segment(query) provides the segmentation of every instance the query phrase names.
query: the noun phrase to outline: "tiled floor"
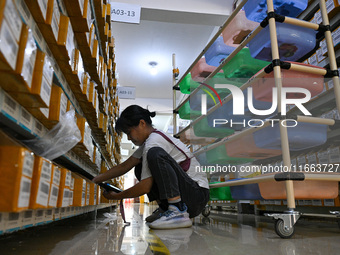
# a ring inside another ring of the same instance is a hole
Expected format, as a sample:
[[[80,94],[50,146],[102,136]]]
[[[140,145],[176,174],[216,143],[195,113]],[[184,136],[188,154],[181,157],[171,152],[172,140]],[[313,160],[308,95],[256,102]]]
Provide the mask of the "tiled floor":
[[[144,218],[156,208],[142,204],[126,204],[125,209],[126,217],[130,224],[125,226],[122,220],[116,212],[108,213],[99,212],[97,218],[84,216],[66,220],[57,224],[22,231],[12,235],[0,237],[0,255],[32,254],[37,255],[51,254],[56,255],[75,255],[142,254],[221,254],[267,254],[298,255],[309,254],[340,254],[340,230],[336,222],[310,220],[302,217],[295,226],[295,235],[290,239],[281,239],[274,232],[274,221],[269,218],[261,216],[235,214],[224,212],[212,212],[209,218],[196,217],[192,228],[169,230],[150,230],[144,222]]]

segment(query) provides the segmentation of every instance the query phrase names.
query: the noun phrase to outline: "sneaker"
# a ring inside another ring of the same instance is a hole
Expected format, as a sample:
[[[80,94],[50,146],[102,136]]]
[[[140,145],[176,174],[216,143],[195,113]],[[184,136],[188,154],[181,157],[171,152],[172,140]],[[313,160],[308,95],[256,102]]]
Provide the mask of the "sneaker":
[[[159,208],[154,211],[150,216],[146,217],[145,221],[150,223],[160,218],[162,213],[164,213],[164,210],[159,207]]]
[[[153,230],[149,230],[155,235],[159,237],[163,244],[167,247],[170,252],[171,253],[172,253],[180,249],[181,245],[183,248],[186,247],[190,240],[190,236],[191,236],[193,232],[192,228],[182,228],[180,229],[171,229]]]
[[[189,217],[189,214],[187,213],[187,209],[186,205],[184,211],[180,211],[177,207],[173,205],[169,205],[168,209],[166,212],[162,213],[160,218],[149,224],[149,227],[153,229],[170,229],[181,228],[190,227],[192,226],[192,222]]]

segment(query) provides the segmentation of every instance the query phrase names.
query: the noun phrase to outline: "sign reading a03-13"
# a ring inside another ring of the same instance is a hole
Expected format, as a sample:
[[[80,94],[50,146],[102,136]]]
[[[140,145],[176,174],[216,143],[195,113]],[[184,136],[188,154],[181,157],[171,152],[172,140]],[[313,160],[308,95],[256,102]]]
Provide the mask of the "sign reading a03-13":
[[[135,5],[123,3],[115,2],[111,2],[111,20],[114,21],[118,22],[135,23],[140,23],[140,19],[141,7],[140,5]]]

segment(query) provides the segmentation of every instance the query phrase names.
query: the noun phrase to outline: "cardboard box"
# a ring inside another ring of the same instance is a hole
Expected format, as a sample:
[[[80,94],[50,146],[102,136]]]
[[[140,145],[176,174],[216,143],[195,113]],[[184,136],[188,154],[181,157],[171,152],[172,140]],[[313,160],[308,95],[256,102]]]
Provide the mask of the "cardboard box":
[[[84,139],[84,144],[87,149],[87,150],[91,151],[94,149],[91,150],[91,149],[93,146],[91,135],[91,129],[88,124],[89,123],[85,122],[85,126]]]
[[[318,152],[317,153],[317,160],[318,164],[327,164],[325,165],[329,164],[329,158],[327,150],[323,150]]]
[[[81,141],[80,139],[79,144],[84,144],[85,140],[85,129],[86,119],[81,116],[77,114],[76,116],[77,118],[77,125],[80,131],[81,135]]]
[[[35,225],[35,218],[33,212],[34,214],[34,210],[26,210],[22,212],[21,211],[22,227],[23,229],[31,227]]]
[[[98,40],[96,39],[94,39],[91,45],[92,46],[91,49],[91,54],[92,58],[97,58],[97,56],[99,52],[98,47],[99,47],[98,44]]]
[[[25,109],[22,106],[20,109],[19,125],[25,129],[29,132],[33,132],[34,126],[34,119],[32,115]]]
[[[74,74],[78,74],[78,73],[79,65],[78,67],[79,61],[79,57],[81,57],[80,52],[79,50],[75,48],[72,52],[71,61],[71,65],[72,73]],[[80,78],[79,80],[82,82]]]
[[[50,57],[46,55],[44,59],[43,73],[43,77],[45,77],[45,78],[49,84],[52,84],[54,71],[53,65],[53,61]]]
[[[69,190],[69,206],[73,206],[74,192],[74,190]]]
[[[38,137],[42,137],[46,134],[47,130],[38,120],[34,120],[33,133],[34,135]]]
[[[329,18],[330,19],[334,17],[339,11],[339,5],[340,5],[338,0],[327,0],[326,3],[326,7]]]
[[[68,170],[64,168],[60,168],[61,175],[60,178],[60,182],[58,198],[57,207],[64,207],[69,205],[69,189],[71,182],[71,172]]]
[[[310,153],[308,154],[307,155],[307,161],[309,166],[314,166],[314,168],[317,164],[317,157],[316,153]]]
[[[67,39],[70,22],[69,17],[68,17],[64,15],[60,15],[60,20],[58,33],[57,42],[58,45],[66,46]],[[73,31],[72,32],[73,34]]]
[[[33,173],[31,191],[30,202],[29,209],[36,209],[47,208],[49,196],[51,180],[52,170],[52,166],[51,162],[39,156],[35,156]]]
[[[35,219],[35,224],[36,226],[45,224],[46,222],[45,215],[44,211],[46,210],[40,209],[34,211]]]
[[[39,0],[37,1],[39,6],[40,12],[40,14],[43,18],[44,19],[39,21],[41,22],[45,22],[46,21],[47,11],[48,5],[50,5],[54,2],[51,0]],[[39,22],[38,20],[37,22]]]
[[[50,191],[49,196],[49,201],[48,206],[49,208],[53,208],[57,206],[59,190],[61,174],[60,168],[54,165],[52,167],[52,174]]]
[[[42,107],[49,107],[50,102],[51,90],[53,74],[53,68],[52,71],[52,76],[51,73],[51,67],[49,67],[48,59],[45,58],[45,53],[39,50],[37,52],[34,70],[33,73],[31,92],[42,104],[44,106],[39,106]],[[43,74],[46,72],[46,75]]]
[[[0,42],[1,40],[0,49],[0,60],[4,62],[5,64],[0,63],[0,70],[15,70],[17,57],[19,51],[19,47],[18,43],[15,39],[15,37],[11,31],[9,26],[6,20],[3,20],[2,23],[0,30]]]
[[[20,105],[2,89],[0,87],[0,113],[1,113],[14,122],[17,123],[18,119],[20,119]]]
[[[304,167],[307,163],[307,160],[305,155],[301,155],[297,157],[297,167],[298,171],[302,169],[304,169]]]
[[[54,221],[59,220],[61,218],[60,215],[60,208],[54,208],[53,211],[53,217]]]
[[[106,5],[107,10],[106,11],[106,16],[112,17],[111,16],[111,5],[112,4],[108,3]],[[111,20],[111,18],[108,19]]]
[[[81,82],[80,84],[82,93],[87,96],[87,93],[90,81],[89,75],[85,72],[83,72],[81,76]]]
[[[67,100],[67,105],[66,112],[73,110],[75,110],[75,109],[71,101],[69,100]]]
[[[23,25],[20,32],[20,35],[18,43],[19,47],[16,62],[16,66],[14,70],[15,73],[20,74],[22,69],[25,52],[26,45],[28,37],[28,27],[27,25]]]
[[[9,233],[12,232],[20,230],[22,225],[22,221],[21,214],[17,212],[9,212],[7,213],[3,213],[4,219],[3,219],[5,223],[5,232]]]
[[[34,19],[37,23],[42,23],[51,24],[51,22],[53,11],[53,6],[56,1],[57,0],[25,0],[27,6]]]
[[[95,202],[96,199],[95,199],[97,191],[96,193],[96,187],[94,183],[88,183],[89,187],[89,205],[93,205],[97,204]]]
[[[52,222],[53,220],[53,209],[47,209],[49,210],[44,210],[45,223],[47,224]]]
[[[52,121],[56,122],[56,123],[60,121],[60,117],[65,115],[67,107],[67,98],[61,87],[58,86],[54,84],[52,84],[51,94],[49,112],[49,120]]]
[[[90,205],[90,184],[87,180],[86,182],[86,204],[87,206]]]
[[[94,82],[92,81],[91,81],[88,86],[87,89],[87,97],[89,102],[92,103],[93,101],[94,86]]]
[[[75,178],[74,186],[74,190],[73,195],[74,196],[73,201],[73,206],[85,206],[86,204],[86,191],[87,187],[86,184],[86,180],[80,177],[76,177],[78,178]]]
[[[71,59],[72,57],[73,52],[75,48],[74,35],[74,33],[70,22],[69,21],[68,25],[66,41],[66,49],[68,53],[69,58]]]
[[[68,216],[67,215],[66,207],[62,207],[61,209],[60,207],[60,219],[64,219]]]
[[[5,0],[5,7],[4,9],[0,8],[2,11],[3,9],[3,14],[1,15],[0,13],[0,24],[1,22],[1,18],[3,19],[2,22],[2,24],[5,19],[8,23],[6,24],[8,24],[14,36],[16,41],[19,42],[20,38],[21,30],[23,23],[21,18],[19,14],[14,1],[12,0]]]
[[[55,40],[58,41],[59,32],[59,28],[61,21],[61,16],[58,5],[57,1],[55,1],[53,8],[53,13],[51,21],[52,22],[47,24],[51,25],[52,30]]]
[[[49,116],[49,108],[28,108],[29,112],[40,122],[44,124],[46,126],[50,124],[48,120]]]
[[[0,189],[4,191],[1,199],[0,200],[0,211],[5,212],[19,212],[28,209],[29,205],[30,196],[31,190],[31,180],[33,173],[33,168],[34,156],[31,152],[24,148],[19,146],[9,145],[7,146],[0,146],[0,173],[1,171],[0,180]]]
[[[88,43],[90,44],[88,44],[91,50],[92,53],[92,50],[95,37],[95,27],[94,23],[91,23],[90,26],[89,38],[87,39],[89,40]]]
[[[335,164],[340,163],[340,148],[337,146],[333,146],[335,147],[332,147],[327,150],[328,152],[329,159],[329,163],[333,163]]]
[[[311,65],[315,65],[315,67],[318,63],[316,53],[314,53],[311,57],[310,56],[308,60],[310,64]]]
[[[106,4],[103,4],[102,7],[101,11],[102,9],[102,18],[106,18],[106,14],[107,8]]]
[[[97,107],[99,99],[98,101],[98,93],[96,89],[94,89],[93,96],[92,104],[94,109],[96,110],[94,111],[97,111]]]
[[[92,18],[92,9],[90,3],[90,2],[91,1],[87,0],[88,2],[87,8],[86,12],[87,10],[86,17],[88,26],[90,30],[91,30],[91,28],[92,24],[91,26]],[[90,39],[89,42],[90,44]]]

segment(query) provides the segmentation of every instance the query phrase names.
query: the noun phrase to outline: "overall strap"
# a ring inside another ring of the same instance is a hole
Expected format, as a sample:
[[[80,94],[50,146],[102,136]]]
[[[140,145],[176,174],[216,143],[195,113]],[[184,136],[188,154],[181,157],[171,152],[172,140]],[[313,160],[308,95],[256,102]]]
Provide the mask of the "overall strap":
[[[186,159],[190,159],[189,158],[185,152],[174,143],[171,139],[161,132],[157,130],[154,130],[153,132],[158,134],[160,135],[165,139],[172,144],[180,151],[185,155]]]

